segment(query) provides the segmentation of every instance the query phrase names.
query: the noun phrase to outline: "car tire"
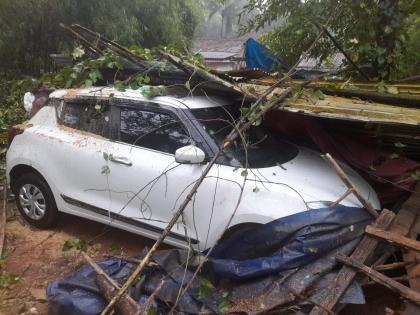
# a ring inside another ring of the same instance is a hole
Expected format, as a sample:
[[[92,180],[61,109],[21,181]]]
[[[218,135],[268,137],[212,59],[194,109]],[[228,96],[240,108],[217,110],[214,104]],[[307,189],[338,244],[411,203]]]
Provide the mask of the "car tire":
[[[43,178],[38,173],[28,173],[19,177],[15,182],[13,186],[14,190],[16,204],[19,211],[24,219],[33,226],[41,229],[45,229],[51,227],[55,224],[58,213],[54,197],[50,188]]]

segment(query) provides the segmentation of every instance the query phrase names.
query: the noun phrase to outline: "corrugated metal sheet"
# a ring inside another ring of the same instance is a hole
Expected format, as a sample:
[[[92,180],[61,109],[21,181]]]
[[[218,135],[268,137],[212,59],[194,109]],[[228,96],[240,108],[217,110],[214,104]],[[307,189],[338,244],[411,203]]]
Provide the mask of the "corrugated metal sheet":
[[[357,99],[325,95],[322,100],[315,97],[303,97],[292,101],[288,101],[281,109],[287,111],[297,113],[301,113],[318,117],[334,119],[350,120],[386,124],[396,124],[403,125],[420,126],[420,108],[410,108]],[[241,84],[241,87],[248,90],[253,89],[257,92],[263,92],[268,86],[259,85]],[[273,94],[280,94],[283,89],[277,89]]]

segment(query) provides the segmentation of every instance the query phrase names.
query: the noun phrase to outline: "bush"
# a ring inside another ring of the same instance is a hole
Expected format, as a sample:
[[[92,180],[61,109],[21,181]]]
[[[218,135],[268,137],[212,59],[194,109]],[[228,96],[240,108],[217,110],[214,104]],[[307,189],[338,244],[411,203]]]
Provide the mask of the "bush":
[[[7,147],[7,131],[9,127],[22,122],[28,118],[23,106],[23,95],[27,92],[32,90],[32,80],[29,78],[21,80],[10,80],[4,79],[0,80],[0,159],[4,159]]]

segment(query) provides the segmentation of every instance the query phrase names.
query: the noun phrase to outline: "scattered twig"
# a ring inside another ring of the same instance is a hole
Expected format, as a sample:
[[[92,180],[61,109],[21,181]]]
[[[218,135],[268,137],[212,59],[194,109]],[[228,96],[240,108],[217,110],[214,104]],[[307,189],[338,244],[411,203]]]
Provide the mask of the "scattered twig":
[[[332,204],[331,204],[330,208],[334,208],[339,205],[341,201],[342,201],[346,198],[355,191],[351,188],[352,189],[348,189],[345,194],[341,197],[335,202]]]
[[[143,314],[149,314],[149,310],[152,303],[155,298],[160,291],[162,289],[165,282],[164,279],[162,279],[159,285],[149,297],[143,305],[142,307],[143,309]]]

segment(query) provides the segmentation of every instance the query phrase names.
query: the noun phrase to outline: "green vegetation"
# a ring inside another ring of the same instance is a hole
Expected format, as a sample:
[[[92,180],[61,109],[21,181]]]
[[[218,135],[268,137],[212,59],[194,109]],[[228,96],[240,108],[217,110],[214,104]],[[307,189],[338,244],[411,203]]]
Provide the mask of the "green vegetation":
[[[0,65],[0,71],[10,71],[20,74],[32,75],[36,77],[53,69],[49,54],[72,51],[71,40],[59,26],[60,22],[69,25],[77,23],[90,28],[105,35],[109,38],[127,46],[134,44],[144,47],[153,47],[159,45],[169,45],[174,44],[181,48],[187,48],[191,46],[193,35],[200,18],[200,7],[196,0],[122,0],[118,1],[106,0],[73,1],[69,0],[59,0],[55,1],[43,0],[34,1],[24,0],[0,0]]]
[[[292,65],[297,61],[302,53],[307,50],[320,32],[319,25],[324,25],[330,18],[329,29],[343,48],[351,54],[353,61],[361,65],[370,65],[370,76],[379,79],[397,79],[420,74],[419,60],[420,54],[419,46],[420,40],[419,22],[420,8],[420,0],[381,0],[377,1],[361,0],[357,1],[349,0],[338,1],[334,0],[309,0],[305,1],[295,0],[282,1],[272,0],[250,0],[243,14],[257,10],[261,13],[244,25],[244,30],[254,30],[281,21],[280,25],[263,37],[262,40],[282,56]],[[337,51],[330,40],[324,36],[312,50],[311,57],[317,58],[321,61],[328,61],[332,54]]]

